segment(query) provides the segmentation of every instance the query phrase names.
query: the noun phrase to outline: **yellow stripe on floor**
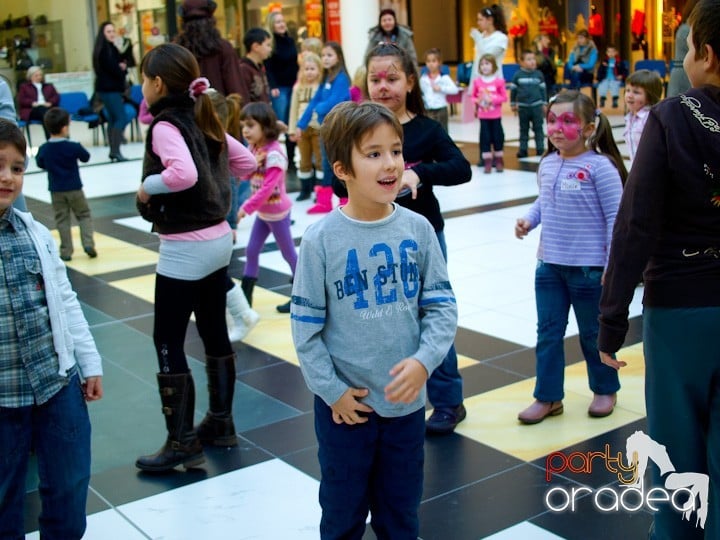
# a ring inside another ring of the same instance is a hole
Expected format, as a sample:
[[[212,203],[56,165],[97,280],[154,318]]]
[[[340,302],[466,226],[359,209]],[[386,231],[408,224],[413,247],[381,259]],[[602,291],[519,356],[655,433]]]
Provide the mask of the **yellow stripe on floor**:
[[[604,418],[590,418],[586,412],[593,395],[588,386],[585,361],[567,367],[565,373],[565,385],[564,414],[547,418],[537,425],[521,425],[517,419],[518,413],[532,403],[535,378],[528,379],[465,399],[464,403],[467,410],[467,418],[455,428],[458,433],[523,460],[530,461],[546,456],[550,453],[581,442],[645,417],[644,394],[644,361],[641,343],[619,351],[618,357],[628,362],[628,366],[620,371],[621,390],[618,394],[618,402],[613,414]]]
[[[158,254],[154,251],[137,246],[100,233],[94,232],[95,247],[98,254],[97,258],[90,258],[84,253],[79,232],[79,227],[73,226],[72,232],[74,251],[71,261],[66,262],[67,266],[88,275],[97,275],[117,271],[157,264]],[[59,247],[60,242],[58,233],[56,229],[51,231]]]

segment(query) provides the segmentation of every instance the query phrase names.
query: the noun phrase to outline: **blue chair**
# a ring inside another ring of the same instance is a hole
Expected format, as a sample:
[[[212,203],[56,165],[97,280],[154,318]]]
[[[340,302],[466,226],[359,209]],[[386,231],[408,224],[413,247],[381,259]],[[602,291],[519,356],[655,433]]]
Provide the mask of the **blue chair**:
[[[506,82],[510,82],[514,76],[516,72],[520,69],[520,65],[517,63],[507,63],[502,65],[502,71],[503,77]]]
[[[24,130],[27,139],[28,147],[32,147],[31,129],[30,128],[31,125],[38,125],[42,126],[42,122],[38,120],[32,120],[27,121],[19,119],[17,119],[17,126]]]
[[[440,67],[440,71],[441,75],[450,75],[450,69],[447,65],[443,64]],[[428,70],[426,66],[422,66],[420,74],[421,76],[428,73]],[[142,99],[142,94],[141,97]]]
[[[129,97],[134,106],[127,103],[125,105],[126,112],[128,112],[128,105],[134,108],[131,121],[131,136],[132,140],[142,141],[142,133],[141,131],[138,117],[140,104],[143,99],[142,88],[141,84],[133,84],[130,89]]]
[[[92,108],[87,95],[83,92],[65,92],[60,94],[60,101],[59,106],[67,110],[73,121],[87,122],[88,126],[93,132],[93,144],[98,145],[98,127],[101,130],[105,144],[107,144],[107,138],[104,124],[102,119],[99,114],[92,112]]]

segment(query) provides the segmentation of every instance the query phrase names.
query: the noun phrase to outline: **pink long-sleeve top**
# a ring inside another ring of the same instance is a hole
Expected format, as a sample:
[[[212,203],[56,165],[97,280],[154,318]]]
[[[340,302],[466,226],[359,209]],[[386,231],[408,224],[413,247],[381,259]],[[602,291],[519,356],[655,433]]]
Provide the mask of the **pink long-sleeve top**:
[[[496,76],[489,78],[483,76],[479,76],[473,80],[471,95],[471,101],[477,105],[477,119],[497,119],[502,117],[502,105],[508,98],[504,80],[500,77]]]
[[[189,150],[178,128],[168,122],[160,121],[153,126],[152,149],[160,158],[162,163],[165,168],[160,174],[148,176],[143,183],[143,189],[150,195],[183,191],[192,187],[198,180],[198,172]],[[253,154],[237,140],[226,134],[226,141],[228,152],[230,175],[237,177],[245,177],[257,168],[257,162]],[[230,232],[230,227],[224,219],[221,223],[202,229],[178,234],[161,235],[162,238],[177,240],[211,240]]]
[[[290,211],[292,203],[286,192],[285,178],[288,161],[283,149],[277,141],[273,141],[260,147],[251,146],[251,151],[256,158],[258,165],[257,169],[250,178],[252,194],[242,205],[242,209],[247,215],[257,212],[259,217],[267,221],[278,221],[287,216]]]

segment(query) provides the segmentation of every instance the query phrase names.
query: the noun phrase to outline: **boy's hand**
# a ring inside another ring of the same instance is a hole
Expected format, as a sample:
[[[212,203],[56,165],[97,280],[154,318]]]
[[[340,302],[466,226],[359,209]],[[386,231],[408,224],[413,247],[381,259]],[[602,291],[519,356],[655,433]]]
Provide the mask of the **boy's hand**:
[[[82,385],[83,393],[86,401],[93,401],[101,399],[103,396],[102,379],[100,376],[86,378]]]
[[[372,408],[362,403],[357,399],[367,396],[369,392],[367,389],[352,388],[348,388],[338,401],[331,405],[333,421],[337,424],[347,424],[352,425],[367,422],[367,417],[359,415],[357,411],[369,413],[373,412]]]
[[[395,365],[390,371],[390,375],[393,376],[393,380],[384,388],[386,400],[392,403],[412,403],[418,396],[429,375],[424,366],[416,358],[405,358]]]
[[[530,229],[530,221],[520,218],[516,220],[515,230],[515,234],[516,238],[521,239],[528,234]]]

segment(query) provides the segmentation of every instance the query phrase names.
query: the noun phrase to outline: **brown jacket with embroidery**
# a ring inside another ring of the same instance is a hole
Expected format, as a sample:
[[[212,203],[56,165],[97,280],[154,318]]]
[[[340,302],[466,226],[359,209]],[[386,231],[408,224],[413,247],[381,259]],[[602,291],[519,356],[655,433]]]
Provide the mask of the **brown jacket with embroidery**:
[[[601,302],[599,346],[601,351],[614,352],[621,348],[627,329],[628,307],[640,278],[644,277],[644,305],[652,307],[691,307],[720,306],[720,151],[720,88],[709,86],[690,90],[686,94],[664,100],[651,109],[625,189],[615,224],[607,272]]]

